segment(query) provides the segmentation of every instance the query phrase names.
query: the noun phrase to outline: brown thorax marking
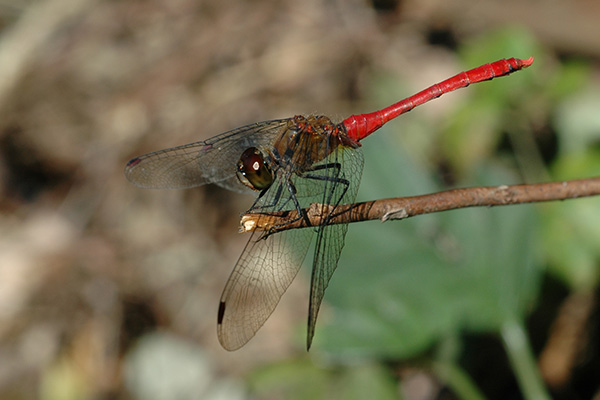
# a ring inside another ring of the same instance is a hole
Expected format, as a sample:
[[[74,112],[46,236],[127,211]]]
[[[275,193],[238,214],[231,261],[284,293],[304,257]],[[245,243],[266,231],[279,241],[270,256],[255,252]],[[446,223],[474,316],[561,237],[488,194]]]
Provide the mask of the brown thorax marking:
[[[348,138],[342,125],[332,123],[328,117],[324,116],[312,116],[305,117],[297,114],[295,117],[289,120],[287,126],[284,131],[277,139],[274,144],[275,151],[278,153],[284,164],[290,163],[296,171],[304,171],[308,170],[316,163],[320,162],[336,150],[339,145],[355,148],[361,145]]]

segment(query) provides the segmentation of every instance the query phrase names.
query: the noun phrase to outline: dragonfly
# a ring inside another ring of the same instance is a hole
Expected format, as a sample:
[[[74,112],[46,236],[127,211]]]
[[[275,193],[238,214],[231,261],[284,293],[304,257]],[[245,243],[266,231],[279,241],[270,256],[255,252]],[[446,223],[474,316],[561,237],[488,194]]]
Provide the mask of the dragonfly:
[[[335,270],[343,247],[348,224],[327,224],[336,214],[336,206],[354,203],[362,173],[363,159],[360,142],[392,119],[444,94],[469,85],[507,75],[533,64],[533,57],[525,60],[515,58],[503,59],[460,73],[390,106],[367,114],[353,115],[339,123],[334,123],[327,116],[312,115],[265,121],[243,126],[202,141],[157,151],[131,159],[125,167],[125,176],[132,183],[141,188],[170,189],[190,188],[212,183],[233,191],[257,193],[256,199],[248,211],[259,216],[297,210],[298,219],[306,220],[305,228],[285,230],[273,229],[253,231],[226,284],[219,303],[217,319],[217,334],[222,348],[231,351],[241,348],[256,334],[275,309],[280,299],[299,271],[313,238],[317,234],[311,275],[306,348],[310,349],[314,334],[318,312],[326,289]],[[315,203],[326,205],[317,226],[311,226],[306,212],[307,206]]]

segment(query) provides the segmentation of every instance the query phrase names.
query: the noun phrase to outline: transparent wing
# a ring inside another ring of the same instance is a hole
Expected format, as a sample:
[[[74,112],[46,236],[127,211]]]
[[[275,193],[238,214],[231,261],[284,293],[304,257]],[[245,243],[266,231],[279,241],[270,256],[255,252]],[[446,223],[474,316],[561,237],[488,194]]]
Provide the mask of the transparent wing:
[[[310,349],[315,330],[316,320],[325,291],[336,268],[343,247],[348,224],[330,225],[326,222],[318,228],[312,272],[308,321],[307,344],[307,350]],[[352,150],[340,146],[329,158],[328,163],[341,165],[341,169],[329,168],[325,170],[325,189],[322,200],[323,203],[336,205],[353,203],[357,193],[363,166],[363,157],[359,147]],[[336,212],[334,208],[324,221],[333,216]]]
[[[236,165],[242,152],[250,147],[268,148],[287,125],[289,119],[282,119],[256,123],[223,133],[210,139],[154,152],[130,160],[125,168],[125,175],[130,182],[139,187],[165,189],[188,188],[203,185],[209,183],[215,183],[227,189],[240,192],[246,192],[251,190],[239,182],[236,176]]]
[[[236,350],[250,340],[273,312],[281,297],[293,280],[299,270],[315,231],[314,227],[284,231],[262,239],[263,232],[254,232],[233,271],[222,294],[218,319],[218,337],[223,347],[228,350]],[[362,154],[359,149],[345,150],[341,148],[316,165],[340,165],[340,167],[332,167],[315,170],[301,176],[279,177],[264,198],[255,205],[261,212],[278,211],[282,209],[295,209],[284,181],[289,178],[296,190],[296,199],[302,208],[307,207],[312,201],[336,205],[352,202],[355,198],[362,169]],[[308,347],[312,339],[317,315],[327,285],[336,267],[344,242],[348,225],[318,226],[317,246],[314,260],[311,287],[311,300],[309,310],[309,326]],[[316,191],[315,185],[321,189]],[[342,161],[341,154],[345,156]]]
[[[250,340],[273,312],[281,297],[293,280],[301,266],[309,246],[313,231],[309,229],[289,230],[260,240],[261,232],[254,232],[232,273],[223,292],[220,304],[217,330],[220,343],[226,349],[232,351],[241,347]]]
[[[286,231],[264,237],[264,232],[254,231],[228,280],[222,295],[219,308],[217,330],[220,343],[226,349],[232,351],[241,347],[250,340],[273,312],[281,297],[295,277],[306,255],[314,230],[309,228]],[[286,178],[280,177],[255,206],[265,213],[270,210],[293,209],[294,205],[289,199],[290,194],[284,182]],[[309,203],[301,202],[302,206]]]

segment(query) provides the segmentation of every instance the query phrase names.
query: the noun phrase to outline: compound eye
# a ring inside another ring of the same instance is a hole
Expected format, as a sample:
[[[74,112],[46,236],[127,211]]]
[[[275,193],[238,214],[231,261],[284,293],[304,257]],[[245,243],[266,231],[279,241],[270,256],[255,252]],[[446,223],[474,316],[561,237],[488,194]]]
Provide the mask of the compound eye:
[[[237,164],[237,176],[240,182],[254,190],[263,190],[270,187],[274,179],[272,171],[261,152],[256,147],[250,147],[243,152]]]

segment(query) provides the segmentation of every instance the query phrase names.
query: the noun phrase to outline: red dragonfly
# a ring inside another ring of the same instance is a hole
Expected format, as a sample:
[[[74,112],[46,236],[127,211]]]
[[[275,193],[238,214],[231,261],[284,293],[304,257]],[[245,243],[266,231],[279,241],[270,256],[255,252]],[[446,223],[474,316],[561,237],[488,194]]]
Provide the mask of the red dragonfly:
[[[137,186],[147,188],[187,188],[213,183],[234,191],[253,191],[259,194],[248,212],[265,213],[297,210],[300,218],[309,219],[304,210],[312,203],[328,204],[319,226],[273,233],[268,231],[253,231],[223,291],[218,310],[218,338],[224,348],[231,351],[238,349],[250,340],[273,312],[281,297],[296,275],[306,255],[313,234],[317,233],[312,271],[308,320],[307,349],[311,346],[318,312],[327,286],[337,266],[348,225],[327,225],[339,204],[353,203],[357,192],[363,165],[360,141],[394,118],[445,93],[479,82],[509,74],[532,65],[533,57],[526,60],[510,58],[483,65],[445,80],[393,105],[375,112],[352,116],[337,124],[324,116],[296,116],[289,118],[255,123],[226,132],[207,140],[155,152],[131,159],[125,169],[126,178]]]

